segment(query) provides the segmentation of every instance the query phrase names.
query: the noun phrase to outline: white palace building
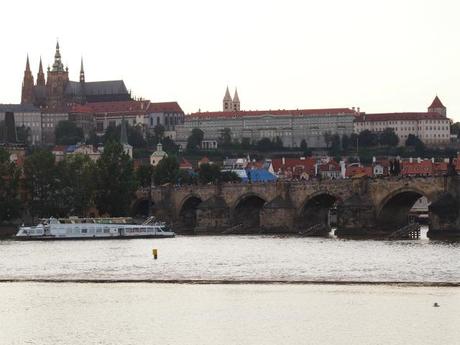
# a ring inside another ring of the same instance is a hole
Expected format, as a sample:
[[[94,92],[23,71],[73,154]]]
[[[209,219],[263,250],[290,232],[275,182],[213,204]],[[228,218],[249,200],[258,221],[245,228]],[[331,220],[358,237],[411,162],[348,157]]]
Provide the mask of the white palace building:
[[[185,116],[183,124],[176,126],[176,142],[184,148],[193,128],[200,128],[204,132],[203,149],[216,149],[224,129],[229,128],[233,140],[241,140],[247,137],[252,143],[264,138],[272,139],[279,137],[285,147],[298,147],[304,138],[307,143],[308,147],[321,148],[327,147],[323,136],[326,132],[342,135],[350,135],[367,129],[376,132],[382,131],[389,127],[394,129],[400,140],[400,145],[403,145],[409,134],[414,134],[427,144],[442,145],[450,142],[450,128],[451,120],[446,117],[446,109],[437,96],[426,112],[375,114],[367,114],[355,108],[276,110],[240,110],[240,101],[237,91],[232,99],[227,88],[223,101],[223,111],[211,112],[197,112]]]

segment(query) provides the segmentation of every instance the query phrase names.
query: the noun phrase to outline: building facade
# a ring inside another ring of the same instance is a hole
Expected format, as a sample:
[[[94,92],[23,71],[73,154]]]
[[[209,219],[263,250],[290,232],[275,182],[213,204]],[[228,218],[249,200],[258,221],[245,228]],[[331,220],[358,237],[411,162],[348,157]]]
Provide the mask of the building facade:
[[[450,143],[450,126],[452,121],[446,117],[447,114],[446,109],[438,97],[436,96],[434,100],[426,112],[395,113],[371,114],[360,113],[356,118],[354,128],[354,132],[358,134],[362,131],[367,130],[374,132],[381,132],[387,128],[392,128],[399,138],[399,145],[404,145],[409,135],[412,134],[416,136],[426,144],[431,145],[444,145]]]
[[[244,138],[248,138],[252,143],[264,138],[274,139],[279,136],[285,147],[299,147],[302,140],[306,140],[308,147],[327,147],[323,136],[327,132],[340,135],[353,133],[353,125],[354,119],[357,114],[354,110],[346,108],[336,109],[316,109],[294,110],[238,111],[210,112],[203,112],[195,113],[185,116],[184,124],[176,127],[176,142],[184,148],[193,128],[200,128],[204,133],[204,142],[219,142],[224,129],[228,128],[231,132],[232,139],[240,141]]]
[[[32,105],[10,104],[0,104],[0,122],[4,121],[6,112],[11,112],[14,114],[15,126],[18,127],[24,127],[24,129],[27,134],[27,143],[33,145],[38,145],[42,143],[42,115],[40,109]]]

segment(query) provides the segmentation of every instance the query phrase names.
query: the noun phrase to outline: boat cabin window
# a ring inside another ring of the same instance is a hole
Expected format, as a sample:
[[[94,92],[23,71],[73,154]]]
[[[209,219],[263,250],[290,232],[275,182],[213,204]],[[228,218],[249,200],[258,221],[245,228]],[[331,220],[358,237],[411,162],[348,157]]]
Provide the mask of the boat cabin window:
[[[97,233],[102,233],[102,229],[99,228],[95,231],[97,231]]]
[[[110,232],[109,228],[104,228],[104,233],[109,233]]]
[[[84,234],[88,233],[87,232],[87,229],[81,229],[81,233]]]

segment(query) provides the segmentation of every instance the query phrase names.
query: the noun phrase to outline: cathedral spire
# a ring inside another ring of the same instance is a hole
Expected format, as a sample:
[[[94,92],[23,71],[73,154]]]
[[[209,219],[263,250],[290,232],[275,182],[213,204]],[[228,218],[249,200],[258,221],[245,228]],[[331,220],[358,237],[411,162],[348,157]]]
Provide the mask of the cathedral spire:
[[[85,76],[83,64],[83,58],[81,58],[81,62],[80,75],[80,83],[85,83]]]
[[[27,53],[26,66],[25,72],[30,72],[30,70],[29,57]]]
[[[40,56],[39,69],[37,76],[37,85],[45,86],[45,78],[43,70],[42,61],[41,57]]]
[[[240,102],[237,90],[237,88],[235,88],[235,91],[232,103],[233,109],[235,111],[239,111],[240,109]]]
[[[30,69],[30,67],[29,58],[27,54],[26,65],[26,67],[24,73],[21,96],[21,104],[33,104],[34,100],[34,79]]]
[[[227,86],[224,98],[223,99],[223,111],[231,111],[232,109],[232,98],[231,98],[229,90]]]
[[[55,60],[53,64],[53,71],[64,71],[64,66],[61,60],[61,57],[59,43],[57,40],[56,47],[55,56]]]

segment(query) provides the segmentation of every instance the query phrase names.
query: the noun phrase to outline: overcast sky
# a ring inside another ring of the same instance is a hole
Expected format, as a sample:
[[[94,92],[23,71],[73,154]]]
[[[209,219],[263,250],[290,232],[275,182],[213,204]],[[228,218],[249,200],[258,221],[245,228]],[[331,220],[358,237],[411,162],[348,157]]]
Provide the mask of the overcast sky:
[[[83,56],[87,81],[123,79],[133,95],[156,101],[178,101],[185,112],[221,110],[226,85],[233,92],[237,86],[242,110],[346,107],[359,106],[363,112],[425,111],[436,94],[441,98],[451,118],[460,121],[460,99],[459,95],[460,73],[460,1],[456,0],[312,0],[254,1],[246,0],[220,1],[216,0],[120,1],[51,1],[16,1],[1,4],[2,57],[0,67],[0,103],[19,102],[25,59],[28,52],[35,79],[40,55],[45,67],[52,64],[56,39],[60,41],[63,63],[68,64],[71,80],[78,80],[80,57]]]

